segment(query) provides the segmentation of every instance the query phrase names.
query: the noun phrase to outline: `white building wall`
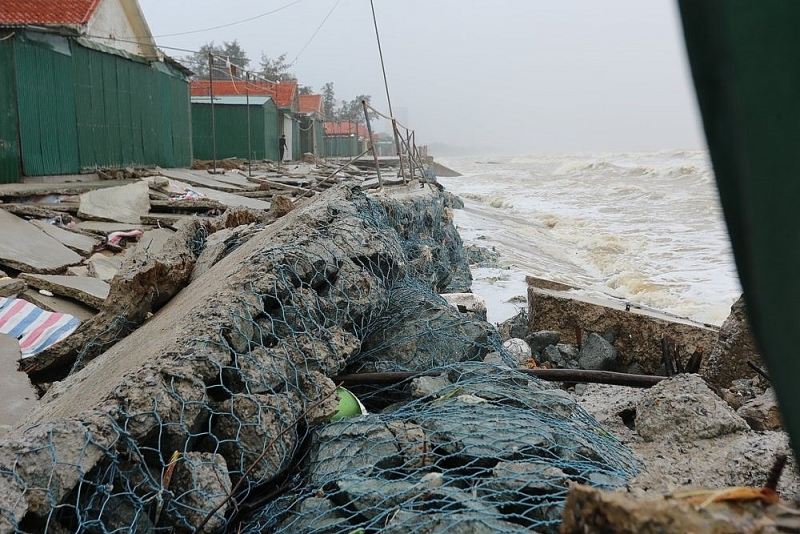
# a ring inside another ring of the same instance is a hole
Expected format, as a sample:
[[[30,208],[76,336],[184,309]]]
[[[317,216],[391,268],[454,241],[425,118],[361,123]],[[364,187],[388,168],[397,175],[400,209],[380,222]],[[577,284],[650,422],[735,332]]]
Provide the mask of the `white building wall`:
[[[126,51],[141,57],[152,57],[152,48],[147,45],[152,39],[146,28],[146,23],[142,20],[131,21],[122,0],[101,0],[95,12],[87,24],[86,37],[101,44]],[[138,25],[139,34],[137,34],[137,28],[133,27],[132,22]],[[145,44],[137,44],[141,41]]]

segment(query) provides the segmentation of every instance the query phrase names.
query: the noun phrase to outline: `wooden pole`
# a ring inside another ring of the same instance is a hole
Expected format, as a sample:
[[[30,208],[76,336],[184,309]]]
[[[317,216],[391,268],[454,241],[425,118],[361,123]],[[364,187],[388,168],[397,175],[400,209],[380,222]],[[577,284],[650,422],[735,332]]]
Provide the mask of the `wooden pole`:
[[[383,187],[378,158],[377,152],[375,149],[374,143],[372,141],[372,133],[366,100],[362,100],[362,106],[364,111],[367,129],[369,138],[368,141],[372,149],[373,156],[378,180],[379,187]]]
[[[246,74],[246,84],[245,89],[246,89],[247,123],[248,147],[248,176],[252,177],[252,170],[251,172],[252,162],[251,133],[250,101],[249,100],[249,71]]]
[[[403,161],[401,147],[396,119],[392,118],[392,123],[395,145],[400,167],[400,172],[404,185],[406,182],[406,178]]]
[[[215,175],[217,171],[216,166],[216,146],[215,123],[215,110],[213,86],[213,55],[209,52],[208,56],[209,68],[209,85],[210,89],[211,111],[212,144],[213,172]]]
[[[563,369],[536,369],[520,368],[516,371],[536,377],[546,381],[561,382],[579,382],[608,384],[644,388],[650,387],[667,378],[662,376],[639,375],[606,371]],[[338,375],[331,378],[335,383],[341,383],[345,386],[370,384],[368,385],[394,384],[414,377],[435,375],[442,371],[435,372],[395,372],[365,373]]]

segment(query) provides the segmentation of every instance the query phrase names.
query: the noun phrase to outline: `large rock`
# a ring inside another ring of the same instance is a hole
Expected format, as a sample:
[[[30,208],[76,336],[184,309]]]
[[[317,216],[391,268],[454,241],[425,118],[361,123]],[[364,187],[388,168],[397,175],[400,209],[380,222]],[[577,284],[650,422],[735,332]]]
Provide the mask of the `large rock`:
[[[490,348],[500,346],[500,338],[494,327],[485,321],[460,312],[440,297],[418,287],[406,287],[391,293],[387,319],[384,327],[364,340],[362,352],[354,369],[363,372],[398,371],[424,371],[430,368],[463,361],[480,361],[488,353]],[[516,358],[508,357],[509,365],[516,367]]]
[[[611,370],[615,368],[617,363],[618,355],[617,351],[611,343],[596,333],[591,333],[584,342],[580,350],[578,357],[578,361],[582,369],[593,370]]]
[[[685,358],[699,347],[707,350],[715,344],[717,337],[716,327],[647,310],[637,308],[619,300],[589,297],[528,285],[529,316],[529,331],[553,330],[560,334],[561,342],[575,345],[579,345],[578,332],[584,340],[593,332],[609,338],[619,353],[619,357],[613,370],[625,372],[632,364],[637,364],[641,372],[648,374],[663,374],[661,342],[662,336],[666,335],[675,341],[681,355]]]
[[[752,378],[757,374],[746,362],[750,361],[765,369],[759,354],[752,332],[748,323],[746,308],[743,295],[731,306],[731,313],[720,328],[718,340],[711,353],[704,368],[704,376],[710,385],[717,389],[728,388],[734,380]]]
[[[684,442],[689,442],[700,439],[708,439],[731,433],[749,430],[747,424],[731,407],[713,393],[699,375],[683,374],[661,382],[647,391],[637,407],[635,424],[637,432],[646,440],[667,439]]]
[[[774,391],[771,387],[765,393],[758,397],[747,402],[735,412],[744,419],[752,429],[757,431],[772,430],[779,430],[783,429],[782,417],[780,411]]]
[[[172,483],[169,488],[176,497],[175,506],[185,514],[187,526],[198,525],[204,518],[207,512],[219,506],[219,510],[210,518],[203,532],[213,532],[225,523],[225,516],[231,501],[226,500],[233,485],[228,477],[228,467],[222,455],[202,452],[190,452],[179,459],[172,478]]]
[[[694,498],[665,498],[661,496],[646,496],[638,498],[622,492],[607,492],[584,486],[577,485],[571,488],[564,511],[560,534],[602,533],[607,534],[682,534],[693,533],[716,534],[758,534],[784,532],[797,532],[797,511],[792,513],[782,506],[768,506],[753,500],[702,504],[714,493],[696,494]]]

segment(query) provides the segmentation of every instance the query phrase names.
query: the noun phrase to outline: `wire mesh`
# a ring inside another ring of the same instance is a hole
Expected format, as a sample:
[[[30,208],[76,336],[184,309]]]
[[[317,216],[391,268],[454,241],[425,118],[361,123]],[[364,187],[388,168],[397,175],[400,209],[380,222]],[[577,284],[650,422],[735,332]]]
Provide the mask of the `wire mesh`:
[[[450,307],[436,292],[465,282],[463,248],[452,223],[447,195],[378,202],[357,188],[329,201],[326,208],[291,214],[295,224],[278,225],[263,248],[239,244],[240,284],[230,276],[223,292],[196,306],[173,350],[157,356],[131,374],[101,406],[85,407],[80,419],[41,423],[0,444],[0,533],[229,532],[504,532],[527,531],[555,532],[569,480],[605,487],[619,486],[639,468],[635,460],[565,393],[511,370],[479,363],[489,352],[498,352],[508,365],[515,365],[492,325]],[[331,422],[339,403],[332,375],[367,369],[443,372],[423,394],[422,381],[389,388],[354,388],[372,414]],[[80,384],[102,356],[71,378]],[[192,235],[192,243],[198,252],[207,236]]]

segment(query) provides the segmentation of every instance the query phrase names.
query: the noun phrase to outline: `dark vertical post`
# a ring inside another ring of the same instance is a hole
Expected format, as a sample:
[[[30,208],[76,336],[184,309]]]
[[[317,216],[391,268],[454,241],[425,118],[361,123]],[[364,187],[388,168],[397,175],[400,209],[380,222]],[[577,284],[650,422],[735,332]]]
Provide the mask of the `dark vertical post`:
[[[215,122],[215,110],[213,86],[213,56],[210,52],[208,57],[209,65],[209,85],[210,89],[211,111],[212,144],[213,171],[216,175],[216,145]]]
[[[396,146],[396,150],[399,161],[400,168],[400,172],[404,185],[406,182],[406,178],[403,161],[401,148],[398,131],[397,123],[396,119],[392,118],[392,124],[395,144]]]
[[[250,102],[249,101],[249,72],[246,72],[246,87],[245,85],[246,93],[247,121],[248,152],[248,176],[252,176],[251,168],[252,164],[251,132]]]
[[[362,99],[362,104],[365,115],[366,124],[369,138],[368,141],[372,150],[374,160],[375,164],[379,187],[383,187],[379,164],[377,152],[375,149],[374,143],[372,141],[372,133],[366,101]]]

